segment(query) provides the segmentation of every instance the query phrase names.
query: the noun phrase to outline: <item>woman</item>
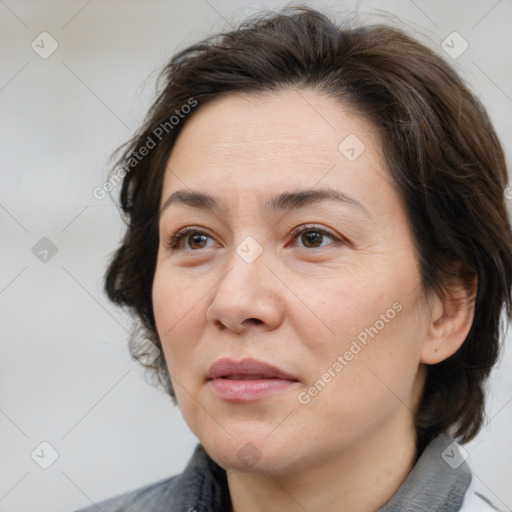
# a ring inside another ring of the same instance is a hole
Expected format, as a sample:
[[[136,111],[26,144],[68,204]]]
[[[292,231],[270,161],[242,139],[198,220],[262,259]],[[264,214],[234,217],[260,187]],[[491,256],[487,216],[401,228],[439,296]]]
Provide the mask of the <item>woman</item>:
[[[134,311],[142,326],[131,337],[132,355],[138,355],[142,338],[145,354],[162,352],[151,365],[200,442],[182,474],[113,498],[84,510],[123,511],[401,511],[497,511],[487,499],[475,493],[464,449],[457,445],[473,439],[483,424],[484,383],[499,355],[500,313],[511,319],[512,235],[505,204],[507,173],[502,149],[485,110],[455,72],[439,56],[400,31],[386,26],[340,28],[316,11],[302,6],[248,21],[236,30],[213,37],[179,52],[162,72],[163,87],[143,126],[120,155],[118,173],[124,176],[121,199],[129,228],[106,274],[106,290],[111,300]]]

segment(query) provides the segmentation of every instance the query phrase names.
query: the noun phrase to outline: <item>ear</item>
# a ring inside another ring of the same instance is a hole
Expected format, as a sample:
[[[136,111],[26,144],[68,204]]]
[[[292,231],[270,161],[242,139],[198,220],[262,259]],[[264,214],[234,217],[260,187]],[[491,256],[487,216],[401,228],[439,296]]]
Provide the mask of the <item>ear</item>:
[[[475,299],[478,283],[477,275],[475,274],[470,279],[451,285],[446,298],[441,298],[437,294],[433,294],[432,306],[430,311],[428,328],[420,355],[420,361],[425,364],[436,364],[446,359],[455,353],[465,341],[473,323]]]

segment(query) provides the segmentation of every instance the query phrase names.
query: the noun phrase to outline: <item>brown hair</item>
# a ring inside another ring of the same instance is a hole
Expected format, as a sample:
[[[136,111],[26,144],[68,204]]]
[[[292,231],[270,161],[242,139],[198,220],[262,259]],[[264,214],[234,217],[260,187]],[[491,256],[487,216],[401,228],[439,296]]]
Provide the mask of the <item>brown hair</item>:
[[[484,383],[499,355],[501,311],[504,305],[508,321],[512,316],[511,294],[512,278],[512,235],[503,194],[508,181],[503,150],[484,107],[458,75],[441,57],[397,28],[384,25],[340,27],[312,8],[297,6],[249,19],[232,32],[214,35],[177,53],[162,71],[158,83],[161,89],[142,127],[124,147],[117,161],[126,171],[119,196],[128,225],[122,244],[116,251],[105,276],[105,291],[112,301],[133,311],[137,320],[130,342],[131,355],[139,339],[148,338],[161,349],[152,308],[152,287],[159,241],[158,217],[165,166],[178,135],[187,120],[185,105],[199,105],[229,92],[270,92],[282,89],[311,87],[350,105],[377,126],[382,137],[385,160],[411,224],[424,288],[445,296],[451,282],[460,278],[466,283],[476,274],[478,281],[473,324],[465,342],[455,354],[439,364],[428,366],[427,379],[415,421],[420,447],[440,432],[447,431],[464,443],[474,437],[482,425],[484,412]],[[150,366],[176,403],[164,356]],[[156,138],[158,143],[143,159],[138,157],[140,149]],[[179,114],[179,122],[169,122],[174,113]]]

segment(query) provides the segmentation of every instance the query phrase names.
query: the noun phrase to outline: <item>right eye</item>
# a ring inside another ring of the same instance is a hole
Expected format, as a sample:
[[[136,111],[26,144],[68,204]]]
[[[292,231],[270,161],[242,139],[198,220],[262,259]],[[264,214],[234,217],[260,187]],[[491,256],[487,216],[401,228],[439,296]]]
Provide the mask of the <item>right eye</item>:
[[[190,241],[188,245],[190,246],[191,244],[202,245],[201,247],[190,247],[191,250],[195,250],[205,248],[203,244],[210,236],[200,231],[196,228],[189,226],[180,230],[173,235],[168,239],[166,243],[166,247],[172,250],[183,250],[183,240],[187,241],[188,240]]]

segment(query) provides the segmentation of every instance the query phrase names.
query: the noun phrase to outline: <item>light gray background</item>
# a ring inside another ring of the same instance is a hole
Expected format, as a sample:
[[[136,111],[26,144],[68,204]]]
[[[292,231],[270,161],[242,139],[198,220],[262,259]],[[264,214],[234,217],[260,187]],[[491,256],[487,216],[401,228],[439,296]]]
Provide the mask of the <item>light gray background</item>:
[[[262,8],[285,6],[285,1],[186,0],[164,1],[91,0],[54,1],[6,0],[0,2],[0,212],[0,512],[69,511],[182,471],[197,441],[165,394],[146,383],[141,367],[129,358],[126,341],[131,319],[108,302],[102,291],[102,278],[108,257],[119,241],[124,226],[112,200],[95,200],[91,191],[106,180],[109,154],[137,128],[153,96],[156,73],[176,50],[211,33],[226,29]],[[346,11],[366,22],[389,21],[386,12],[399,16],[401,21],[393,21],[448,58],[468,81],[487,107],[510,157],[512,126],[512,0],[454,1],[389,0],[306,2],[341,18]],[[512,508],[512,377],[509,333],[507,353],[491,379],[488,412],[489,422],[475,441],[465,446],[478,488],[503,508]],[[469,48],[456,60],[445,55],[440,43],[455,30],[469,43]],[[60,46],[48,59],[42,59],[31,47],[31,43],[42,31],[48,31]],[[41,469],[30,456],[43,440],[52,444],[59,456],[48,469]],[[36,258],[31,249],[45,235],[57,246],[58,253],[45,263]]]

